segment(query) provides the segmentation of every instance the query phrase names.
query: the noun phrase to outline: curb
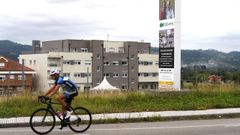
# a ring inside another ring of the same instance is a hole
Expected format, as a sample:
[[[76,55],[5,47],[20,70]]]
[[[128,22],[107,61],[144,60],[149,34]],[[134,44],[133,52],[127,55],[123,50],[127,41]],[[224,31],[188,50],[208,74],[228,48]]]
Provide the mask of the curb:
[[[145,121],[154,121],[179,120],[201,119],[221,118],[225,118],[240,117],[240,108],[230,108],[226,109],[216,109],[200,110],[180,111],[171,111],[151,112],[141,112],[123,113],[119,113],[99,114],[93,114],[92,116],[94,124],[95,123],[109,123],[124,122]],[[24,127],[29,126],[29,123],[30,117],[17,117],[13,118],[0,118],[0,128],[15,127]]]

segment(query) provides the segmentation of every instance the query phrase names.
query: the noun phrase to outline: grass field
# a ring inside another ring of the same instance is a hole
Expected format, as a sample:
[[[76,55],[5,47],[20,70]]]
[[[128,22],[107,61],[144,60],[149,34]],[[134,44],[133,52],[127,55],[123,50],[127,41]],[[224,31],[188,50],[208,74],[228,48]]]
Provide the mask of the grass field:
[[[129,112],[150,111],[185,110],[200,110],[214,108],[219,108],[240,107],[240,91],[239,87],[228,85],[205,86],[203,85],[199,85],[199,89],[191,90],[193,91],[173,92],[147,92],[147,91],[112,93],[93,93],[88,96],[82,93],[74,99],[72,106],[82,106],[87,108],[93,113],[106,113]],[[29,116],[32,112],[38,108],[47,106],[37,101],[37,96],[34,96],[29,93],[26,93],[21,95],[8,97],[0,97],[0,117]],[[59,105],[56,110],[60,110]],[[212,89],[208,88],[211,87]]]

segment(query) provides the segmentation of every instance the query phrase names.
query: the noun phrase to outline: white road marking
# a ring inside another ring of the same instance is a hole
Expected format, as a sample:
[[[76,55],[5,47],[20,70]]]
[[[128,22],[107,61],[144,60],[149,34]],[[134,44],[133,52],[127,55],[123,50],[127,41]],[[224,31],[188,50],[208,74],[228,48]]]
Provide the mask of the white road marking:
[[[216,124],[212,125],[204,125],[188,126],[174,126],[158,127],[146,127],[130,128],[114,128],[108,129],[110,128],[106,129],[89,129],[92,131],[107,131],[122,130],[145,130],[160,129],[179,129],[190,128],[194,128],[209,127],[221,127],[219,126],[226,127],[235,127],[240,126],[240,124],[228,124],[230,125],[226,124]]]
[[[112,131],[129,130],[145,130],[162,129],[179,129],[190,128],[194,128],[211,127],[227,127],[225,128],[232,127],[240,127],[240,124],[238,123],[234,124],[219,124],[205,125],[201,125],[185,126],[167,126],[151,127],[141,127],[125,128],[101,128],[97,129],[97,128],[95,129],[91,128],[87,131]],[[32,130],[31,129],[23,128],[3,128],[5,129],[0,129],[0,132],[7,132],[11,131],[15,129],[17,129],[17,132],[32,132]],[[56,130],[51,131],[54,132],[66,132],[70,131],[71,133],[71,130],[62,130],[64,131],[58,130],[60,131]],[[80,134],[83,135],[90,135],[88,134]]]

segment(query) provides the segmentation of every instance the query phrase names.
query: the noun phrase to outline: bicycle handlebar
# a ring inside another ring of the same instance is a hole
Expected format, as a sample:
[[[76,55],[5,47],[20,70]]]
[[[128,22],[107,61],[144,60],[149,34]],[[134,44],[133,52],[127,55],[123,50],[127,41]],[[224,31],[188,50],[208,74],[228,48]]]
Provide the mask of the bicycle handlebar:
[[[44,96],[39,96],[38,99],[38,103],[40,101],[41,102],[45,104],[46,104],[48,100],[51,102],[51,98]]]

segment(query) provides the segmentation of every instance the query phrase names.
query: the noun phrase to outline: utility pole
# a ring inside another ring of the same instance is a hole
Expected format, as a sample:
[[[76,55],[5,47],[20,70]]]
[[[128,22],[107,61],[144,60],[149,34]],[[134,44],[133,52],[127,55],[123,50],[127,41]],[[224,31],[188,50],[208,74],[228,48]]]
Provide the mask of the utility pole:
[[[102,76],[102,81],[104,78],[104,57],[105,59],[104,54],[104,45],[102,43],[102,73],[103,71]]]
[[[63,56],[61,56],[61,73],[63,77]]]
[[[10,81],[10,70],[8,73],[8,85],[7,98],[7,104],[9,100],[9,93]]]
[[[87,99],[89,96],[89,87],[90,89],[89,84],[89,67],[87,67]]]
[[[24,73],[25,75],[24,70],[24,59],[22,59],[22,91],[24,91],[25,80]]]

